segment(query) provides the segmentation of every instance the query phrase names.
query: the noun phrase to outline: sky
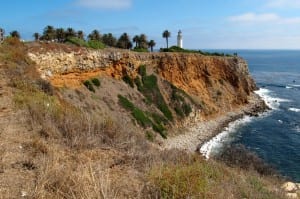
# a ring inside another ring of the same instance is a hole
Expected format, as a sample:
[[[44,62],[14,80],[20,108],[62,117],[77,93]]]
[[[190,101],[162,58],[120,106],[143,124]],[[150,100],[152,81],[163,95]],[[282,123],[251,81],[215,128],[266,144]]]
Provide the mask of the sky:
[[[162,32],[167,29],[171,32],[171,37],[169,40],[169,45],[175,45],[178,31],[182,30],[184,48],[193,49],[300,49],[300,0],[17,0],[13,1],[7,0],[0,0],[1,4],[0,19],[0,27],[6,30],[6,34],[14,30],[19,31],[23,39],[28,40],[33,40],[32,34],[36,32],[42,33],[44,28],[48,25],[52,25],[56,28],[66,28],[71,27],[77,30],[83,30],[87,36],[94,29],[99,30],[102,34],[107,33],[112,33],[117,37],[126,32],[132,37],[143,33],[147,35],[149,40],[151,39],[155,40],[156,44],[155,48],[166,47],[166,43],[164,38],[162,38]]]

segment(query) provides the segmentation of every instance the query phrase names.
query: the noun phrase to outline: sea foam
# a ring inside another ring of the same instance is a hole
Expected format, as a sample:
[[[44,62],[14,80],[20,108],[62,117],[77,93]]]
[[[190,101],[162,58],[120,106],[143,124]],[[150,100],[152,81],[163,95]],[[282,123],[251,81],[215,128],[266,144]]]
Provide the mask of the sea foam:
[[[217,135],[207,142],[202,145],[200,149],[200,153],[207,159],[216,154],[221,150],[225,143],[229,143],[233,141],[233,136],[230,136],[234,133],[238,131],[237,130],[246,124],[252,121],[252,117],[248,116],[244,116],[244,117],[233,122],[229,123],[228,127],[225,128],[221,133]]]
[[[300,112],[300,109],[298,108],[290,108],[287,110],[295,112]]]
[[[290,100],[281,98],[277,98],[272,96],[273,91],[270,90],[265,88],[261,88],[258,90],[254,92],[259,95],[271,109],[276,110],[278,110],[280,105],[280,102],[290,102]]]

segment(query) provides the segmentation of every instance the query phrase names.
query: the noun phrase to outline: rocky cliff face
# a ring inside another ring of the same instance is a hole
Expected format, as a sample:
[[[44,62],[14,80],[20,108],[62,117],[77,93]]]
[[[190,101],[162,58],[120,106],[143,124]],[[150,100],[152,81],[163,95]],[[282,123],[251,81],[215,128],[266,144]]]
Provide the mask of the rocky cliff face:
[[[248,96],[256,87],[252,78],[250,77],[247,64],[244,60],[238,57],[227,57],[205,56],[198,54],[176,53],[139,53],[110,49],[96,51],[84,49],[80,49],[75,51],[57,50],[39,51],[29,50],[29,56],[37,65],[42,77],[50,80],[56,86],[64,86],[75,87],[80,86],[82,81],[94,76],[104,75],[119,79],[126,74],[135,78],[140,65],[145,65],[163,79],[169,82],[188,93],[200,107],[203,116],[211,116],[232,110],[240,105],[247,103]]]

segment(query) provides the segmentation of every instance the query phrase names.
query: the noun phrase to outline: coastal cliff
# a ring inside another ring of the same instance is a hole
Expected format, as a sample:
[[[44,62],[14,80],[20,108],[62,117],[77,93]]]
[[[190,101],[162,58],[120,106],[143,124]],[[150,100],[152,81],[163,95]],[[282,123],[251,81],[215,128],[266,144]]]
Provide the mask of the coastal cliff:
[[[264,107],[262,102],[253,92],[255,84],[249,74],[245,61],[237,57],[223,57],[205,56],[198,54],[170,53],[137,53],[115,49],[95,51],[70,45],[34,42],[25,44],[14,38],[7,38],[3,45],[0,45],[0,99],[1,103],[0,142],[0,198],[155,198],[159,197],[178,198],[284,198],[280,187],[283,183],[276,178],[262,176],[255,171],[227,166],[221,162],[207,161],[201,156],[194,153],[197,146],[217,133],[230,122],[246,114],[254,115]]]
[[[186,92],[200,107],[202,116],[212,116],[225,113],[243,104],[247,104],[249,95],[255,90],[256,86],[248,71],[247,63],[242,58],[234,57],[205,56],[198,54],[176,53],[137,53],[128,51],[104,50],[95,51],[84,49],[73,51],[63,49],[52,51],[45,51],[33,49],[28,54],[31,59],[36,62],[42,77],[51,81],[54,86],[60,87],[64,86],[71,87],[77,87],[81,86],[83,81],[91,77],[102,75],[120,79],[126,75],[135,78],[141,65],[146,65],[160,77]]]

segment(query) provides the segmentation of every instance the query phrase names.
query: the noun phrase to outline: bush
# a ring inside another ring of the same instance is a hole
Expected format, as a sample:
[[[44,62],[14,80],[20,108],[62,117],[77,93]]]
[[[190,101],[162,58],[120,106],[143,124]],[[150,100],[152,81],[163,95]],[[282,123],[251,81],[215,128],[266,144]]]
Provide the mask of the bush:
[[[68,37],[65,42],[68,43],[73,44],[77,46],[84,47],[89,47],[89,46],[85,40],[75,37]]]
[[[154,136],[152,132],[150,131],[146,131],[146,139],[152,142],[154,141]]]
[[[165,139],[167,138],[167,135],[165,133],[165,128],[160,124],[156,124],[152,123],[152,126],[153,130],[157,132]]]
[[[144,76],[143,79],[143,87],[142,92],[147,99],[151,102],[155,104],[157,107],[164,115],[168,120],[173,121],[173,117],[172,113],[169,109],[161,93],[157,84],[157,78],[155,75],[151,75],[149,76]]]
[[[147,75],[146,68],[146,66],[145,65],[141,65],[138,70],[138,73],[143,77]]]
[[[173,46],[169,48],[162,48],[161,47],[160,52],[174,52],[191,53],[196,53],[208,56],[223,56],[232,57],[232,55],[228,54],[220,53],[216,52],[212,53],[208,52],[204,52],[200,50],[194,50],[184,49],[177,46]]]
[[[84,81],[83,83],[87,89],[88,89],[92,92],[95,92],[95,90],[92,84],[89,80]]]
[[[132,112],[133,117],[134,117],[139,124],[144,127],[148,127],[152,125],[152,121],[145,115],[143,111],[138,108],[134,108],[134,110]]]
[[[183,111],[186,116],[188,116],[192,111],[192,109],[190,105],[186,103],[185,102],[182,106]]]
[[[132,79],[129,75],[125,74],[127,75],[123,76],[123,78],[122,78],[124,82],[130,86],[130,87],[134,88],[134,83]]]
[[[182,107],[175,106],[174,111],[175,109],[176,114],[183,118],[184,116],[184,114],[181,108]]]
[[[95,49],[104,49],[105,47],[105,46],[102,42],[94,40],[91,40],[87,42],[88,47]]]
[[[149,52],[149,50],[144,48],[134,48],[133,51],[138,52]]]
[[[92,78],[91,81],[96,87],[100,87],[101,84],[99,79],[95,78]]]
[[[168,123],[167,119],[163,116],[156,113],[152,113],[151,116],[153,119],[155,123],[160,124],[167,124]]]
[[[122,96],[123,95],[118,95],[119,101],[119,102],[123,108],[127,109],[128,110],[133,111],[135,107],[127,98]]]
[[[250,170],[252,169],[258,172],[259,174],[264,175],[278,175],[278,174],[274,168],[266,163],[254,153],[246,149],[245,146],[241,145],[232,145],[228,147],[227,147],[222,154],[218,157],[215,157],[219,160],[226,163],[229,166],[237,167],[241,168],[245,170]]]
[[[138,91],[140,91],[141,93],[143,86],[142,88],[142,83],[139,77],[138,76],[134,79],[134,83],[136,84]]]

